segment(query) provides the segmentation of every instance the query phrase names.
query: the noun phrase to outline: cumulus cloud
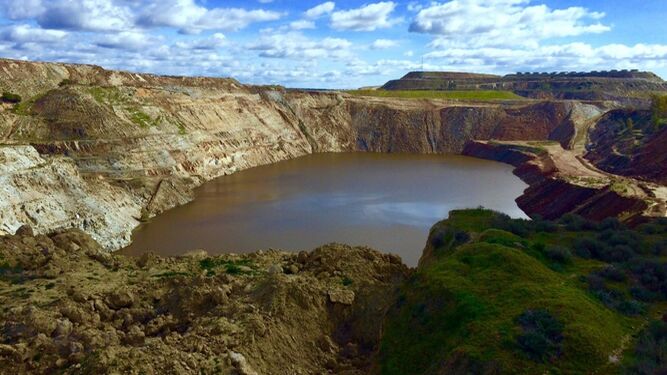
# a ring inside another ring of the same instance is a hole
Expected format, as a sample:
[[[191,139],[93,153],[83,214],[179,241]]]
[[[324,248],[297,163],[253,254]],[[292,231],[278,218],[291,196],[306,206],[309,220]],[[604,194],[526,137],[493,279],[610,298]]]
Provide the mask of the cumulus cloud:
[[[380,2],[366,5],[359,8],[333,12],[331,15],[331,27],[338,30],[369,31],[373,31],[377,29],[388,28],[401,21],[398,19],[390,19],[391,14],[398,4],[391,2]]]
[[[315,29],[315,24],[313,21],[307,20],[297,20],[299,21],[294,21],[289,24],[289,27],[293,30]]]
[[[174,27],[185,33],[196,33],[205,30],[215,30],[234,31],[242,29],[252,23],[277,20],[282,17],[283,13],[261,9],[248,10],[240,8],[208,8],[199,5],[193,0],[138,0],[134,1],[124,0],[5,0],[6,4],[4,13],[9,19],[16,20],[34,19],[42,28],[87,31],[125,31],[138,27],[146,28],[155,27]]]
[[[331,13],[335,8],[335,3],[330,1],[318,5],[308,10],[304,13],[304,16],[309,19],[316,19]]]
[[[586,43],[576,42],[560,45],[553,45],[543,46],[533,49],[520,49],[487,47],[475,49],[458,48],[434,51],[424,56],[431,61],[442,61],[451,66],[460,68],[475,69],[485,71],[505,71],[524,70],[528,71],[543,70],[553,71],[572,70],[597,70],[635,68],[639,66],[646,66],[661,67],[667,66],[667,45],[655,45],[637,44],[632,46],[613,44],[594,47]]]
[[[131,26],[133,15],[129,8],[117,5],[113,0],[80,0],[76,1],[68,0],[6,0],[4,12],[8,18],[16,20],[34,19],[42,28],[52,29],[98,31],[108,31],[121,30]]]
[[[60,41],[67,36],[67,32],[56,30],[45,30],[40,28],[36,28],[29,25],[13,25],[0,29],[0,40],[16,43],[44,43]]]
[[[591,33],[599,33],[610,31],[609,27],[598,21],[604,17],[603,13],[590,11],[581,7],[572,7],[564,9],[552,9],[545,5],[530,5],[530,0],[453,0],[445,3],[434,3],[418,12],[410,26],[410,32],[434,34],[437,38],[431,45],[436,48],[456,48],[464,45],[478,47],[484,46],[517,45],[535,47],[543,40],[552,38],[576,36]]]
[[[393,40],[385,39],[377,39],[371,44],[371,48],[376,50],[387,49],[394,47],[398,45],[398,42]]]
[[[138,19],[138,25],[146,27],[172,27],[177,28],[184,33],[195,33],[205,30],[214,30],[235,31],[245,28],[251,23],[277,20],[283,17],[282,13],[260,9],[250,10],[239,8],[216,8],[210,9],[198,5],[192,0],[164,0],[152,2],[146,6]]]
[[[160,43],[160,39],[140,32],[129,31],[131,32],[123,32],[106,35],[98,40],[95,44],[100,47],[112,49],[123,49],[135,51],[141,50]]]
[[[294,58],[310,60],[328,58],[343,58],[350,55],[349,49],[353,44],[347,40],[339,38],[326,38],[318,40],[309,38],[298,32],[290,32],[286,33],[278,33],[264,36],[256,43],[251,44],[248,49],[258,51],[261,57],[278,58]]]

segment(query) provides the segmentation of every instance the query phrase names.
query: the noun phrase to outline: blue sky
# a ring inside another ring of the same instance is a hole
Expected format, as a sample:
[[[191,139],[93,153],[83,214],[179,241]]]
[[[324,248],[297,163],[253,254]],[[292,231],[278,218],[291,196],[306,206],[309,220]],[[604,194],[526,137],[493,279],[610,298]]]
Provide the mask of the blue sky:
[[[503,74],[518,71],[576,71],[629,68],[654,71],[667,79],[667,0],[479,0],[399,1],[189,0],[0,0],[0,57],[95,64],[108,68],[167,74],[221,76],[232,76],[245,83],[278,84],[294,87],[348,88],[376,85],[422,67],[428,70],[470,71]]]

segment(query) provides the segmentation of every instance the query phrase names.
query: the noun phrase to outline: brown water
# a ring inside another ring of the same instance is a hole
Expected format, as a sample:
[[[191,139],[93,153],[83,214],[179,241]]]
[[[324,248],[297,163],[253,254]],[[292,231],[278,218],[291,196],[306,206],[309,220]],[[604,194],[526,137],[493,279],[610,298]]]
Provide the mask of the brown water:
[[[366,245],[384,251],[400,255],[406,264],[414,266],[420,257],[431,225],[448,216],[449,210],[482,206],[504,212],[514,217],[526,217],[514,201],[527,186],[511,173],[513,167],[500,163],[459,156],[391,154],[345,153],[341,154],[318,154],[247,170],[208,182],[196,190],[196,199],[191,203],[166,212],[137,229],[133,236],[133,245],[121,251],[132,256],[151,251],[164,255],[178,255],[194,249],[205,249],[211,254],[230,252],[239,253],[271,248],[296,251],[309,250],[328,242],[339,242],[354,245]]]

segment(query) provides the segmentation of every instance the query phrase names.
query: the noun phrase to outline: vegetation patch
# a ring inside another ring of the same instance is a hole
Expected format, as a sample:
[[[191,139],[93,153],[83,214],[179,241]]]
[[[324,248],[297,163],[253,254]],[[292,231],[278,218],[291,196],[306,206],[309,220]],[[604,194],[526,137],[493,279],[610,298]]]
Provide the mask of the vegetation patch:
[[[207,258],[200,261],[199,266],[200,264],[201,269],[206,270],[208,276],[214,276],[217,270],[222,269],[224,273],[235,275],[252,275],[257,273],[256,266],[252,261],[246,259],[238,260],[228,260],[220,258]]]
[[[7,103],[17,104],[21,102],[22,101],[22,97],[20,95],[11,93],[9,92],[3,92],[1,97],[0,95],[0,101]]]
[[[518,317],[517,321],[523,332],[517,338],[517,343],[521,350],[529,356],[532,360],[539,362],[556,362],[560,356],[562,351],[563,331],[563,324],[556,319],[549,311],[541,309],[536,310],[528,310]]]
[[[442,99],[483,101],[506,100],[524,100],[526,99],[510,91],[497,91],[493,90],[475,91],[441,91],[419,90],[407,90],[403,91],[399,90],[351,90],[345,92],[351,95],[360,96],[382,97],[393,98],[416,99]]]
[[[666,231],[667,221],[656,220],[635,229],[628,228],[615,219],[593,222],[575,215],[567,215],[558,221],[512,219],[505,215],[482,209],[451,212],[449,219],[435,225],[431,232],[428,246],[433,248],[429,256],[403,287],[398,301],[388,314],[380,350],[380,366],[384,374],[493,373],[618,373],[622,368],[608,359],[612,353],[622,354],[624,340],[637,334],[646,321],[662,315],[661,309],[667,302],[667,263],[662,255],[667,249]],[[663,367],[662,359],[654,359]]]
[[[652,113],[652,122],[655,128],[659,128],[667,124],[667,95],[654,95],[652,98],[651,115]]]
[[[135,108],[129,109],[131,121],[136,124],[143,128],[148,128],[153,126],[157,126],[159,123],[159,118],[154,119],[144,112],[140,110]]]

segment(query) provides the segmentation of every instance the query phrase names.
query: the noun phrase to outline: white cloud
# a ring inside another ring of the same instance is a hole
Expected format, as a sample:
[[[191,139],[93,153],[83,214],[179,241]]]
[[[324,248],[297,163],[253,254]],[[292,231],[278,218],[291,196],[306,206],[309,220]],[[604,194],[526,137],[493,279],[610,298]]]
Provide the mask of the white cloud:
[[[135,51],[141,50],[160,43],[159,39],[143,33],[131,31],[129,32],[123,32],[106,35],[98,40],[95,44],[100,47],[114,49],[123,49]]]
[[[465,46],[524,46],[537,47],[540,41],[552,38],[576,36],[591,33],[602,33],[611,29],[598,21],[604,17],[603,13],[593,12],[581,7],[572,7],[564,9],[551,9],[545,5],[530,5],[530,0],[453,0],[445,3],[434,3],[418,12],[410,26],[412,32],[433,34],[438,37],[431,45],[435,48],[455,48]]]
[[[252,23],[277,20],[283,17],[282,13],[260,9],[252,10],[237,8],[215,8],[209,9],[198,5],[192,0],[163,0],[161,1],[153,1],[145,7],[138,20],[139,25],[147,27],[172,27],[177,28],[184,33],[195,33],[205,30],[215,30],[236,31],[244,28]]]
[[[330,58],[337,59],[350,56],[349,49],[353,44],[345,39],[335,38],[326,38],[319,40],[311,39],[298,32],[289,32],[287,33],[278,33],[264,36],[256,43],[250,45],[248,49],[259,51],[260,57],[279,58],[289,58],[310,60],[315,59]]]
[[[46,30],[38,28],[35,28],[29,25],[14,25],[0,29],[0,40],[16,43],[39,43],[60,41],[67,36],[67,32],[56,30]]]
[[[371,48],[374,49],[378,50],[383,49],[387,49],[398,46],[398,42],[393,40],[385,39],[377,39],[371,44]]]
[[[289,24],[290,28],[290,29],[295,30],[314,29],[316,24],[312,21],[308,20],[297,20],[299,21],[294,21]]]
[[[366,5],[362,7],[354,9],[334,12],[331,15],[331,27],[338,30],[369,31],[373,31],[377,29],[388,28],[401,21],[398,19],[389,19],[390,15],[398,5],[391,1],[389,2],[382,2]]]
[[[110,31],[121,30],[131,27],[133,15],[128,7],[118,5],[112,0],[80,0],[76,1],[68,0],[5,0],[5,13],[9,19],[18,20],[35,19],[38,24],[44,28],[49,29],[100,31]]]
[[[323,3],[318,5],[308,10],[304,13],[305,17],[309,19],[316,19],[321,17],[332,12],[335,8],[335,3],[330,1]]]
[[[585,43],[577,42],[568,44],[543,46],[536,48],[502,48],[486,47],[473,49],[463,48],[455,48],[435,51],[424,55],[430,61],[442,61],[446,66],[469,70],[507,72],[519,70],[534,71],[538,70],[549,71],[577,70],[575,71],[619,69],[645,67],[667,67],[667,45],[653,45],[639,44],[632,46],[614,44],[595,47]]]

